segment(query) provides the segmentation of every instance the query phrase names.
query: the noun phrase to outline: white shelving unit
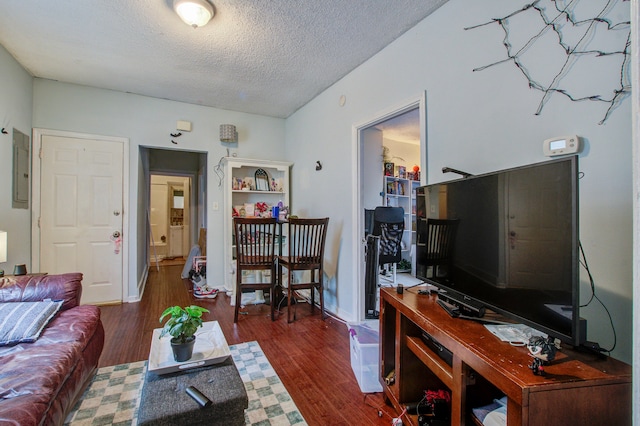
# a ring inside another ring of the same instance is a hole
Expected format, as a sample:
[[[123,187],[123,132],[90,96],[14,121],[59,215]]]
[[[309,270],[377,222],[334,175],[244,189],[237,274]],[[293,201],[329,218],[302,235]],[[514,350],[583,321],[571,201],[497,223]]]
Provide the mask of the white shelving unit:
[[[257,203],[266,203],[269,213],[272,207],[282,202],[284,206],[290,206],[290,170],[292,163],[286,162],[226,157],[224,165],[224,206],[225,210],[224,221],[224,255],[225,289],[229,292],[234,292],[236,279],[235,272],[235,250],[233,230],[233,214],[234,210],[242,215],[255,217],[258,213],[255,207]],[[255,184],[255,174],[259,169],[264,170],[268,176],[269,185],[268,189],[258,190]],[[235,298],[231,297],[232,303],[235,303]],[[287,231],[284,225],[281,230]],[[255,279],[260,279],[259,273]]]
[[[420,181],[413,180],[391,176],[384,176],[383,181],[383,206],[403,207],[405,214],[405,228],[403,238],[403,258],[412,262],[412,257],[411,253],[414,253],[413,247],[416,241],[416,190],[420,185]]]

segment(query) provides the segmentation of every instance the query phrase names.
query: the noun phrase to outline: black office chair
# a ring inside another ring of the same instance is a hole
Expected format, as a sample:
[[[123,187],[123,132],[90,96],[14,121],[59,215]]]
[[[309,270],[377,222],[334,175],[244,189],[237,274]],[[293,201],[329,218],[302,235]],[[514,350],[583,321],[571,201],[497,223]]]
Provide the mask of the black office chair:
[[[459,223],[459,219],[427,219],[427,240],[422,263],[426,267],[432,266],[432,278],[444,277],[451,278],[452,268],[452,259],[457,229]],[[446,270],[442,272],[439,268],[446,265]]]
[[[374,218],[374,214],[375,210],[373,209],[364,209],[364,222],[365,230],[364,234],[365,240],[368,236],[373,234]]]
[[[396,272],[396,264],[402,260],[401,246],[404,229],[404,209],[400,207],[380,206],[375,208],[373,218],[373,236],[380,236],[379,245],[378,264],[381,266],[391,264],[393,272],[393,285],[395,286],[397,281]]]

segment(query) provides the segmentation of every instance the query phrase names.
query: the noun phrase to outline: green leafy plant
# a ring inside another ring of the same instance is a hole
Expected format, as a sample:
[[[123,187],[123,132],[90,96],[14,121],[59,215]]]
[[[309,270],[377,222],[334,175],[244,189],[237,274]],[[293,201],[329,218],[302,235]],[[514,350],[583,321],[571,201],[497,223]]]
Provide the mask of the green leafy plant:
[[[202,326],[203,322],[202,317],[203,313],[207,313],[210,311],[199,306],[192,305],[183,308],[179,306],[173,306],[166,309],[162,314],[160,318],[161,324],[165,317],[171,316],[165,324],[160,334],[160,338],[166,335],[170,335],[176,343],[185,343],[194,335],[198,328]]]
[[[411,266],[411,262],[407,261],[406,259],[402,259],[399,263],[398,261],[397,268],[399,270],[410,270],[412,265]]]

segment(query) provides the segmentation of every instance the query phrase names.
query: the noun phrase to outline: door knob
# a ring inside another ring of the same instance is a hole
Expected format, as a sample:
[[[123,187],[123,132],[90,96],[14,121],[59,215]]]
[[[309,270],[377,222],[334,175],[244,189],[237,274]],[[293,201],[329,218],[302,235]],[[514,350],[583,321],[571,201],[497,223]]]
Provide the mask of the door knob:
[[[114,231],[111,238],[115,245],[114,252],[114,253],[119,255],[122,242],[121,233],[118,231]]]

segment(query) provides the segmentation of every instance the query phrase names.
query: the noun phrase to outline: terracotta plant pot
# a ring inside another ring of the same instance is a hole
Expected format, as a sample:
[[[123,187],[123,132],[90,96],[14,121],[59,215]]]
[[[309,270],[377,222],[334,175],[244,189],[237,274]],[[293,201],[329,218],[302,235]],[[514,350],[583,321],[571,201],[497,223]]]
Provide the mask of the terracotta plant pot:
[[[187,338],[185,343],[180,342],[173,338],[171,340],[171,345],[173,352],[175,362],[182,362],[187,361],[191,358],[193,354],[193,350],[196,338],[196,336],[192,336]]]

